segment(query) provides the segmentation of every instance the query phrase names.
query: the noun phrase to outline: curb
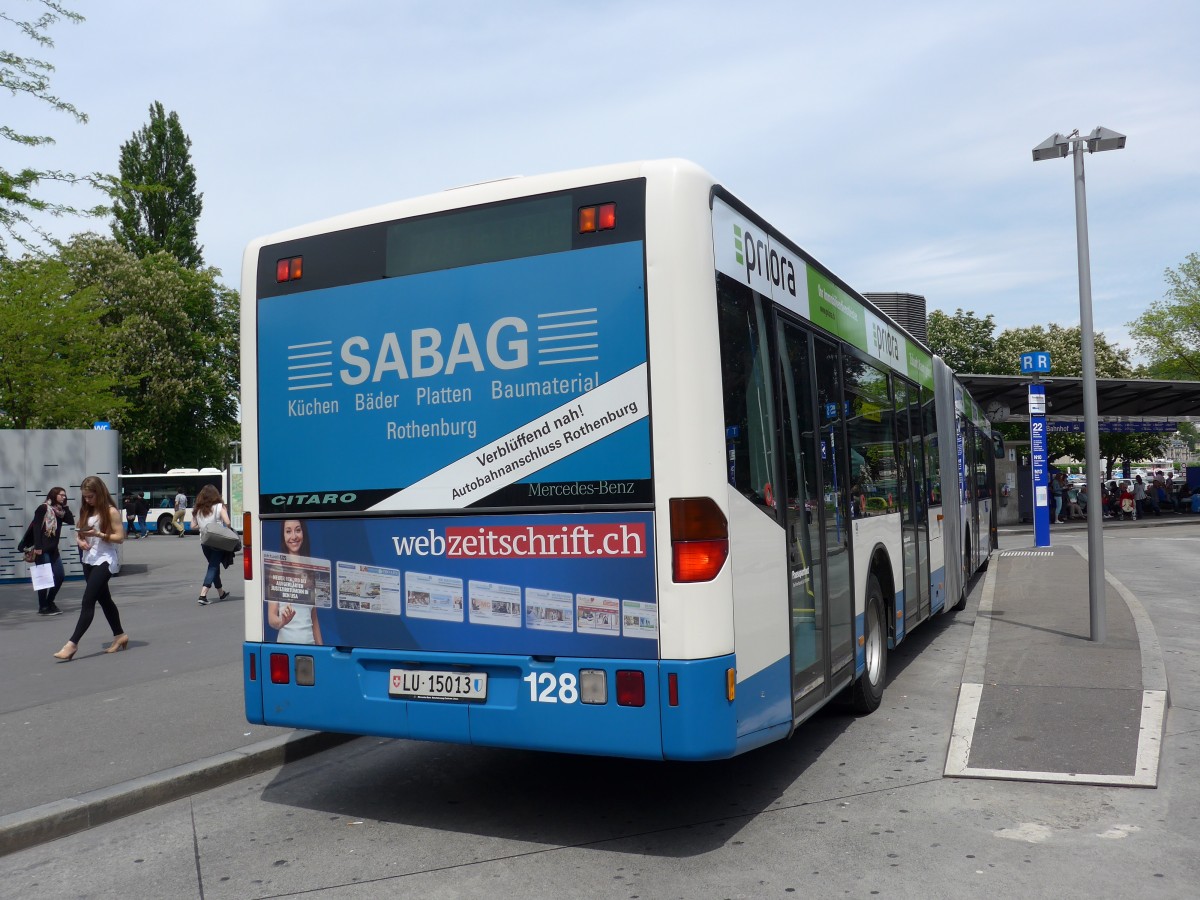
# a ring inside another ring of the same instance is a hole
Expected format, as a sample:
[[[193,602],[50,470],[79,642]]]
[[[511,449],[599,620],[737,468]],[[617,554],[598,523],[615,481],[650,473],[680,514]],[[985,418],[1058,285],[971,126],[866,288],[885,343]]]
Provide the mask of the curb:
[[[355,739],[356,735],[320,732],[298,731],[110,786],[0,817],[0,857],[78,832],[299,760]]]

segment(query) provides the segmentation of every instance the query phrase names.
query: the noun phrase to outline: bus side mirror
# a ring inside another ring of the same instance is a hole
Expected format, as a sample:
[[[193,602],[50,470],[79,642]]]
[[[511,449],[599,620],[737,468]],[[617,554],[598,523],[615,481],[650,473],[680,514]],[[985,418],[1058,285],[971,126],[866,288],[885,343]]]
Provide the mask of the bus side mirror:
[[[999,459],[1003,459],[1005,455],[1005,448],[1003,435],[994,432],[991,437],[994,449],[995,458]]]

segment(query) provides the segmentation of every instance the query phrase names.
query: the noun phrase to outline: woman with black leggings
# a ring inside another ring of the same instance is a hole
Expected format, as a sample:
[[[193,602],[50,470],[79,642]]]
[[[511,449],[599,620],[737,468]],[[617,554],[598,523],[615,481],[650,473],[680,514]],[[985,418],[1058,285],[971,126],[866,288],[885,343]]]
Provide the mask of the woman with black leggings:
[[[85,588],[79,618],[71,639],[53,656],[63,661],[70,661],[76,653],[81,639],[92,623],[96,603],[100,605],[114,636],[113,642],[104,652],[111,653],[126,649],[129,639],[121,624],[119,612],[109,590],[109,583],[113,569],[117,563],[117,545],[125,540],[125,532],[107,487],[101,479],[95,476],[87,476],[81,484],[81,504],[76,543],[83,555],[82,559],[85,576]]]

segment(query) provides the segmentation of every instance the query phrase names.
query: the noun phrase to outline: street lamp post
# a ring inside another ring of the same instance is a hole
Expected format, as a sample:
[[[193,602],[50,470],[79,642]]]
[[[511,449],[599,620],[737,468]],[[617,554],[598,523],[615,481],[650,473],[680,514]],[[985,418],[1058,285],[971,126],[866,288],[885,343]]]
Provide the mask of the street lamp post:
[[[1125,148],[1126,136],[1098,126],[1086,137],[1080,136],[1078,129],[1066,136],[1056,133],[1033,149],[1033,161],[1061,158],[1073,152],[1078,256],[1082,369],[1082,386],[1084,410],[1086,459],[1089,499],[1087,512],[1089,573],[1090,639],[1097,643],[1106,641],[1105,574],[1103,555],[1103,504],[1097,501],[1100,470],[1099,436],[1091,288],[1083,153]]]

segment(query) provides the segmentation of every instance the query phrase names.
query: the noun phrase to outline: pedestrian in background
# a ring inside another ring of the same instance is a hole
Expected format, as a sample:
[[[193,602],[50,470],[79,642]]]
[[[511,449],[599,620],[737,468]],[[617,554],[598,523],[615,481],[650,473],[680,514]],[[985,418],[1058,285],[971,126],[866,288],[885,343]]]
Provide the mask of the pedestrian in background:
[[[90,626],[94,617],[95,605],[99,602],[114,636],[114,641],[104,652],[112,653],[124,650],[128,644],[128,636],[122,626],[119,613],[109,588],[112,570],[118,566],[117,547],[126,538],[120,515],[104,481],[95,475],[83,479],[81,486],[80,526],[76,532],[76,543],[81,552],[85,579],[85,588],[78,621],[70,640],[54,656],[63,661],[70,661],[77,652],[79,642]]]
[[[135,495],[131,492],[128,492],[123,499],[123,506],[125,517],[125,529],[127,537],[131,535],[136,539],[138,536],[136,527],[137,513],[137,503]]]
[[[193,525],[199,531],[216,520],[227,526],[231,526],[229,516],[218,490],[212,484],[206,484],[198,494],[192,514]],[[211,602],[207,596],[210,588],[216,587],[220,601],[225,599],[230,595],[223,588],[220,572],[221,566],[226,556],[232,561],[232,552],[200,544],[208,565],[204,581],[197,601],[198,605],[207,605]]]
[[[19,552],[33,551],[32,564],[51,564],[54,578],[53,588],[38,590],[38,615],[55,616],[63,614],[54,601],[64,581],[65,575],[59,548],[63,524],[74,525],[75,520],[67,505],[67,494],[63,487],[53,487],[48,491],[45,502],[38,506],[18,547]]]
[[[184,488],[180,486],[174,498],[173,526],[176,531],[178,537],[183,538],[186,526],[185,522],[187,506],[187,496]]]
[[[148,502],[144,496],[140,494],[135,494],[136,506],[136,514],[141,536],[148,537],[150,533],[147,528],[147,517],[149,510],[149,506]]]

